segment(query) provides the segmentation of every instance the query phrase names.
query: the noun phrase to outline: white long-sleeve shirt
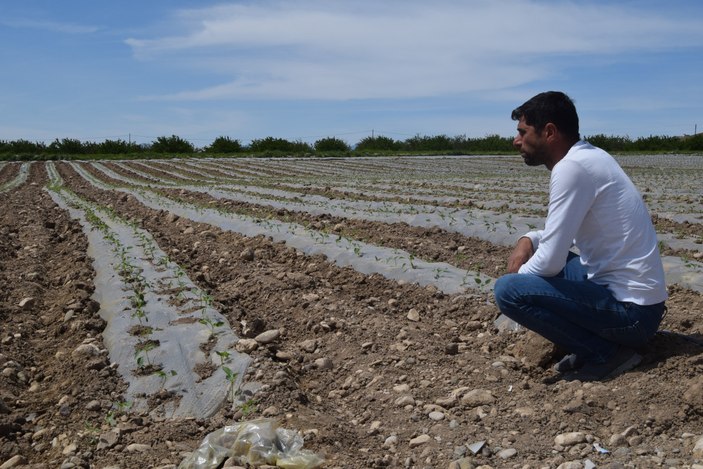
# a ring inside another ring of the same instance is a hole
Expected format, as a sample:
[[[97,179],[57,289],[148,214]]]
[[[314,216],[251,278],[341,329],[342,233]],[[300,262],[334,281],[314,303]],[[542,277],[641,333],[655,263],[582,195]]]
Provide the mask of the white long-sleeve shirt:
[[[525,234],[532,242],[535,253],[518,272],[548,277],[556,275],[563,269],[570,248],[574,245],[578,248],[582,263],[587,271],[588,279],[609,289],[617,300],[646,305],[659,303],[667,299],[665,278],[654,228],[649,214],[639,193],[632,182],[613,158],[606,152],[580,140],[569,151],[551,170],[548,213],[544,229]]]

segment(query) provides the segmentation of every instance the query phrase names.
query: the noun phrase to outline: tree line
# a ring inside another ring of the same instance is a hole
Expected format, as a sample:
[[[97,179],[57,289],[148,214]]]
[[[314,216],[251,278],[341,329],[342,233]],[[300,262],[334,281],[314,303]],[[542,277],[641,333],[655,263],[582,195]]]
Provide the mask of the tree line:
[[[239,140],[224,136],[217,137],[211,144],[199,149],[185,139],[174,135],[160,137],[148,144],[139,144],[122,140],[108,140],[98,143],[66,138],[55,140],[49,144],[24,140],[6,141],[0,139],[0,159],[9,160],[107,158],[162,158],[172,156],[343,156],[408,155],[512,154],[515,150],[512,145],[513,138],[490,135],[479,138],[471,138],[463,135],[451,137],[445,135],[425,136],[416,135],[403,141],[380,135],[366,137],[353,146],[336,137],[321,138],[313,143],[270,137],[252,140],[247,146]],[[585,137],[589,142],[610,152],[652,152],[656,153],[703,152],[703,133],[692,136],[659,136],[641,137],[633,140],[628,137],[599,135]]]

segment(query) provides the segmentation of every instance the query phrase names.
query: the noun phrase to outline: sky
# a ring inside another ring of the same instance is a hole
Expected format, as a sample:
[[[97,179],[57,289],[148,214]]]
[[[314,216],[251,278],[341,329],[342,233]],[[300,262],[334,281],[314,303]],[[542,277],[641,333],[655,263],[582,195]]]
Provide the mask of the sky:
[[[417,135],[514,136],[516,123],[510,119],[511,110],[542,90],[564,90],[578,106],[582,136],[601,134],[635,138],[652,135],[680,135],[703,131],[703,3],[699,0],[635,1],[577,0],[259,0],[237,1],[183,0],[0,0],[0,140],[50,141],[66,138],[97,142],[110,139],[149,143],[161,136],[177,135],[202,148],[221,135],[248,144],[251,140],[272,137],[311,142],[333,136],[353,145],[372,134],[403,140]]]

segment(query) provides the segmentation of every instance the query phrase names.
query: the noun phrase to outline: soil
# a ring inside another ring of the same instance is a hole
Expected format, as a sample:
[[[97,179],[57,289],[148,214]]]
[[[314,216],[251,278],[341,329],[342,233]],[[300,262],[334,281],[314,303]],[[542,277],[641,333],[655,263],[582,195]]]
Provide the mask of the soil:
[[[123,399],[126,383],[103,349],[100,307],[92,298],[94,272],[81,226],[54,203],[44,188],[48,180],[44,164],[34,162],[27,183],[2,194],[0,217],[0,398],[0,462],[12,467],[174,468],[211,432],[233,423],[266,416],[304,435],[305,448],[325,458],[325,468],[419,468],[482,467],[555,468],[571,461],[592,461],[600,467],[692,467],[697,460],[692,449],[703,433],[703,302],[700,294],[671,284],[668,312],[658,333],[643,353],[642,365],[604,384],[556,381],[550,366],[563,355],[539,337],[524,331],[499,331],[493,324],[499,313],[490,296],[478,293],[447,295],[432,287],[421,287],[334,266],[321,256],[304,256],[284,244],[262,236],[249,238],[150,209],[131,196],[90,186],[65,163],[56,163],[66,186],[84,198],[108,206],[150,232],[161,247],[210,296],[240,337],[252,337],[264,330],[280,329],[280,338],[249,353],[254,360],[245,378],[263,385],[244,409],[224,408],[208,419],[159,419],[131,411]],[[465,268],[482,267],[490,276],[499,277],[508,256],[506,248],[439,230],[300,214],[223,201],[180,190],[168,195],[236,212],[259,213],[341,233],[368,242],[406,249],[419,258],[446,261]],[[150,396],[154,406],[173,397],[166,394]],[[8,179],[12,169],[0,169],[0,180]],[[99,351],[85,357],[86,344]]]

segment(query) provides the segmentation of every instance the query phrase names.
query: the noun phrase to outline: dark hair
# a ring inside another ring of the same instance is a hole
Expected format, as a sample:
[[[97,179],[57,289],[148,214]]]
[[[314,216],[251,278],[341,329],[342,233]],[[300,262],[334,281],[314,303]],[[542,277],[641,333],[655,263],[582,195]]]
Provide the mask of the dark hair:
[[[565,93],[557,91],[549,91],[538,94],[517,108],[513,110],[511,116],[513,120],[520,120],[523,116],[526,124],[534,127],[538,132],[544,129],[545,125],[549,123],[553,123],[561,133],[575,140],[579,140],[579,124],[578,115],[574,103]]]

